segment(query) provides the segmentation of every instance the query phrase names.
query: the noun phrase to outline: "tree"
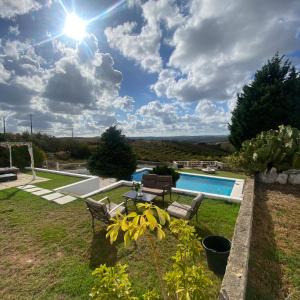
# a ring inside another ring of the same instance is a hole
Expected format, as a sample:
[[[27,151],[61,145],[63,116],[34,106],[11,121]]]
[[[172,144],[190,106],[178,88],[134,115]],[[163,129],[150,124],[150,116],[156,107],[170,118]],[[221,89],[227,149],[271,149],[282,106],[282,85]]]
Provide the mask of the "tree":
[[[102,135],[99,144],[95,153],[91,156],[89,160],[88,167],[91,173],[94,174],[107,177],[113,177],[119,179],[124,179],[129,180],[136,168],[136,158],[130,146],[125,137],[120,130],[115,127],[117,126],[110,126]]]
[[[242,93],[237,95],[237,105],[232,114],[231,124],[229,125],[230,135],[229,140],[238,150],[241,146],[243,141],[253,138],[262,131],[266,131],[271,129],[275,129],[280,125],[290,125],[300,129],[300,78],[299,74],[291,64],[289,60],[285,59],[277,53],[274,57],[265,64],[261,69],[256,72],[252,83],[243,87]]]

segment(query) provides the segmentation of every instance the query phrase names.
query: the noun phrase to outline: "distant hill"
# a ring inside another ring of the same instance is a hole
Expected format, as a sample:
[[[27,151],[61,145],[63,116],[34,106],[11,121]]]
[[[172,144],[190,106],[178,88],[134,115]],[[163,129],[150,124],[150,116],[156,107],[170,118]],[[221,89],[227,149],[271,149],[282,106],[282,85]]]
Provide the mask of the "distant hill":
[[[129,139],[134,140],[144,140],[163,141],[161,140],[170,141],[185,141],[197,143],[214,143],[227,142],[228,140],[228,136],[226,135],[209,135],[207,136],[179,136],[155,137],[151,136],[141,137],[129,137]]]
[[[174,160],[223,160],[224,157],[230,154],[230,148],[224,147],[224,143],[213,144],[203,143],[198,143],[183,141],[167,141],[136,139],[138,140],[131,140],[131,144],[135,153],[136,153],[138,160],[143,160],[163,162],[170,162]]]

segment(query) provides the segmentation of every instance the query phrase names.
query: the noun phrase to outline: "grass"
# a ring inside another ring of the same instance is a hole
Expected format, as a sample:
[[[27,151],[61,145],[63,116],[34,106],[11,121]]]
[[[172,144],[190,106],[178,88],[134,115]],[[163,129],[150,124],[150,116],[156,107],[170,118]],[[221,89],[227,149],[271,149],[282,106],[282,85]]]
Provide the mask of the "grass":
[[[254,211],[253,228],[249,266],[249,275],[247,293],[247,300],[262,299],[262,300],[275,299],[288,299],[293,300],[300,299],[300,221],[299,217],[300,213],[300,187],[288,185],[285,186],[257,184]]]
[[[83,178],[72,176],[68,176],[46,172],[36,172],[36,175],[39,177],[51,179],[48,181],[42,182],[34,184],[35,186],[47,189],[53,189],[70,184],[84,180],[83,179]],[[31,171],[26,171],[25,173],[31,174]]]
[[[216,170],[215,174],[208,174],[200,170],[193,169],[189,169],[183,168],[185,169],[180,169],[179,171],[190,173],[194,173],[206,175],[212,175],[224,177],[233,178],[242,179],[246,179],[247,177],[248,176],[242,173],[232,172],[230,171]]]
[[[121,240],[111,246],[105,237],[105,228],[97,221],[96,234],[93,235],[90,216],[82,200],[77,200],[66,205],[61,206],[17,189],[0,190],[0,226],[1,230],[0,243],[0,299],[88,299],[88,295],[93,284],[92,270],[101,264],[105,263],[110,266],[114,265],[118,262],[129,264],[129,273],[136,292],[140,295],[146,290],[158,285],[151,257],[147,244],[144,239],[139,240],[137,250],[133,247],[125,248]],[[240,205],[209,199],[205,199],[199,211],[199,223],[196,230],[201,238],[209,234],[220,234],[232,238],[235,222]],[[169,257],[175,253],[176,239],[168,233],[166,239],[157,243],[162,260],[161,268],[164,272],[171,263]],[[214,283],[213,288],[207,292],[207,299],[216,299],[222,280],[207,269],[204,253],[202,253],[201,258],[207,272],[207,276],[211,277]],[[123,193],[127,191],[128,187],[121,187],[92,198],[98,199],[107,195],[116,203],[121,202]],[[191,197],[173,195],[174,200],[189,204]]]

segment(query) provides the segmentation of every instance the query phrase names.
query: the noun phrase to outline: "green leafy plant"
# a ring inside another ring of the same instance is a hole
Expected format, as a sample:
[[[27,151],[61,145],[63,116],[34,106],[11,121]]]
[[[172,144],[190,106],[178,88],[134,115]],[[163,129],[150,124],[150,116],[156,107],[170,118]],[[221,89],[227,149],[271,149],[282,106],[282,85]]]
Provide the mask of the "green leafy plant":
[[[285,126],[281,125],[277,130],[270,130],[259,134],[253,139],[244,142],[239,152],[232,156],[232,163],[239,165],[247,171],[251,173],[261,172],[269,169],[273,167],[280,171],[282,171],[290,168],[294,165],[298,164],[298,154],[300,150],[300,131],[297,129],[290,126]]]
[[[164,279],[167,285],[168,296],[172,299],[184,300],[195,299],[201,300],[202,299],[207,299],[207,295],[204,294],[203,290],[213,284],[211,280],[206,276],[203,268],[199,263],[201,247],[199,240],[197,238],[194,227],[189,225],[187,221],[181,220],[175,220],[170,222],[170,229],[173,234],[175,234],[179,241],[177,248],[176,254],[172,257],[173,261],[172,269],[164,275]]]
[[[127,273],[127,265],[118,264],[113,267],[107,267],[106,265],[102,265],[94,270],[92,274],[95,278],[95,284],[89,296],[93,299],[98,300],[125,299],[123,300],[138,300],[138,298],[133,296],[132,286]]]
[[[207,299],[204,290],[212,284],[210,280],[206,275],[200,263],[200,256],[201,246],[196,234],[194,227],[189,225],[187,221],[179,220],[175,220],[171,221],[168,213],[158,207],[151,204],[137,204],[139,212],[133,212],[128,215],[123,215],[119,214],[112,219],[112,223],[108,228],[107,236],[113,244],[117,239],[120,232],[124,232],[124,242],[127,246],[131,241],[137,241],[140,237],[145,236],[149,243],[160,284],[161,294],[164,299],[188,300],[195,299]],[[97,279],[97,283],[94,287],[91,294],[92,297],[101,297],[96,299],[106,299],[111,295],[111,299],[119,299],[120,295],[125,295],[123,299],[138,299],[133,296],[130,282],[126,272],[127,266],[118,266],[112,267],[101,266],[99,271],[94,272]],[[166,274],[162,275],[159,260],[159,253],[156,249],[153,236],[160,240],[166,236],[163,227],[164,225],[168,225],[171,232],[175,235],[179,242],[177,246],[176,254],[172,257],[173,263],[172,267]],[[147,292],[143,295],[142,299],[147,300],[157,300],[162,298],[155,289]],[[105,295],[101,298],[103,292]],[[119,287],[120,291],[116,291]]]
[[[140,190],[141,186],[142,185],[138,182],[133,181],[132,185],[133,183],[133,189],[137,192]]]
[[[179,178],[180,178],[180,174],[174,169],[164,165],[162,166],[158,166],[154,167],[152,171],[149,172],[154,174],[161,175],[168,175],[172,176],[172,180],[173,186],[176,186],[176,183]]]

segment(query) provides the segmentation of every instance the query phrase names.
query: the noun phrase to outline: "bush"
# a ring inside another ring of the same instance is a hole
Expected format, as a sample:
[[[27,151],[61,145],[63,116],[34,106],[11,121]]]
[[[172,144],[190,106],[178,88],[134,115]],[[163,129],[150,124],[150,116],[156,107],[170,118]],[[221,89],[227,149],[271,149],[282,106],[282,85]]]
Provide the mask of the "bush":
[[[27,146],[22,146],[18,147],[12,147],[12,158],[13,166],[23,169],[26,167],[29,167],[31,162],[30,157]],[[35,167],[42,167],[46,156],[43,150],[42,150],[38,147],[34,145],[33,146],[34,163]],[[9,153],[8,149],[1,149],[0,152],[0,165],[1,167],[5,167],[9,166]]]
[[[150,173],[156,174],[159,175],[171,175],[172,177],[173,186],[176,186],[176,183],[179,178],[180,178],[180,174],[173,169],[166,166],[156,166]]]
[[[281,125],[277,130],[271,130],[260,133],[253,139],[244,142],[241,149],[238,153],[231,157],[231,162],[236,165],[239,165],[247,171],[251,173],[261,172],[272,168],[273,167],[280,171],[286,170],[294,166],[299,166],[300,136],[300,131],[297,129],[290,126],[285,126]]]
[[[127,265],[122,265],[118,264],[113,267],[109,267],[102,265],[93,272],[95,279],[95,283],[90,296],[94,299],[122,299],[135,300],[139,299],[148,300],[168,299],[187,300],[196,299],[198,300],[207,299],[205,292],[212,284],[201,263],[201,244],[197,237],[196,229],[184,220],[171,220],[167,212],[151,204],[137,204],[139,210],[126,215],[119,214],[111,220],[112,224],[108,226],[106,237],[109,238],[111,243],[115,243],[118,239],[119,233],[122,233],[125,245],[142,237],[145,237],[145,242],[148,243],[153,263],[155,266],[160,285],[161,297],[156,286],[153,290],[147,292],[140,298],[135,297],[131,282],[127,272]],[[178,241],[175,255],[171,258],[173,263],[165,274],[162,274],[161,263],[155,239],[160,240],[164,239],[166,226],[169,226],[170,232],[175,235]],[[134,246],[138,247],[137,242]]]
[[[122,135],[121,130],[116,129],[116,126],[112,126],[105,131],[102,135],[100,140],[99,145],[95,153],[89,158],[88,168],[91,173],[94,174],[107,177],[113,177],[119,179],[124,179],[129,180],[136,169],[136,158],[131,148],[124,135]]]

